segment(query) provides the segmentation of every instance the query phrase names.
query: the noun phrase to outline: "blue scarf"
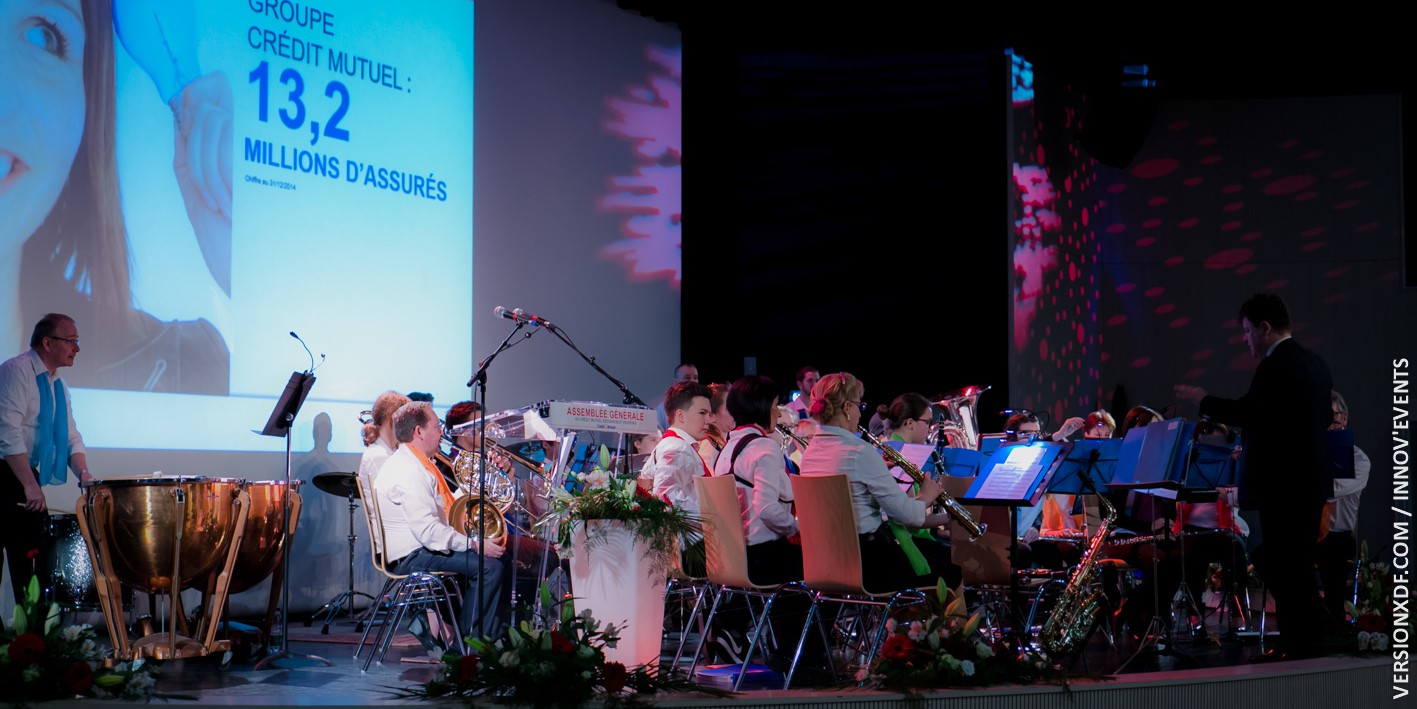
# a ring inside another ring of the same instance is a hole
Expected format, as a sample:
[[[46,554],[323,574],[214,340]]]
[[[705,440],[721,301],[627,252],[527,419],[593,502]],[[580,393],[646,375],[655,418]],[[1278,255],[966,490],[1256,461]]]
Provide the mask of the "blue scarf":
[[[55,379],[51,388],[48,371],[38,373],[36,379],[37,387],[40,397],[40,407],[36,431],[36,441],[30,464],[39,470],[40,485],[62,484],[66,481],[69,455],[67,399],[62,381]]]

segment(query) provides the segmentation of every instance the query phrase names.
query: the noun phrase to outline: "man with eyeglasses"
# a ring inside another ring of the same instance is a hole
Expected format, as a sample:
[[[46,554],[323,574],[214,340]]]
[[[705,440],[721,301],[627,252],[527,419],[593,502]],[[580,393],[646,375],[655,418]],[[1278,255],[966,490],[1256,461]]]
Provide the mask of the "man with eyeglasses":
[[[382,466],[373,484],[383,530],[383,545],[389,571],[400,575],[416,571],[457,573],[462,576],[463,604],[459,621],[463,636],[496,637],[502,624],[499,615],[503,587],[508,579],[505,572],[504,547],[494,542],[466,535],[449,525],[447,511],[455,497],[432,461],[441,441],[442,425],[428,402],[408,402],[393,415],[393,429],[399,447]],[[410,628],[428,650],[439,651],[452,638],[433,639],[419,627]],[[484,550],[481,562],[477,559],[479,546]]]
[[[66,315],[51,312],[34,326],[30,342],[30,349],[0,365],[0,453],[5,459],[7,469],[0,472],[0,543],[9,562],[9,574],[17,603],[21,598],[35,568],[44,568],[44,558],[28,558],[33,551],[42,554],[42,529],[47,516],[47,505],[42,486],[64,484],[71,467],[82,481],[91,480],[82,439],[75,425],[67,387],[58,374],[59,368],[72,366],[81,346],[75,321]]]

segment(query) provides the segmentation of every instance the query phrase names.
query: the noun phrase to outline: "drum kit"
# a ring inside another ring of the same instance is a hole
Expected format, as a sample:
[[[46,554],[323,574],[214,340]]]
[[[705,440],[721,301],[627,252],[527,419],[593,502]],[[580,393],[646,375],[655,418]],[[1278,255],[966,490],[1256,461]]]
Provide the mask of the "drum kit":
[[[54,572],[49,577],[53,596],[63,609],[82,610],[93,605],[85,596],[89,587],[103,612],[116,657],[125,661],[140,658],[169,659],[202,656],[230,649],[230,640],[216,637],[229,594],[252,588],[278,569],[283,555],[283,528],[286,482],[191,476],[157,476],[90,480],[80,484],[82,491],[74,517],[86,548],[87,560],[80,560],[76,542],[57,535],[69,519],[50,520]],[[132,588],[167,600],[167,613],[159,620],[164,629],[130,640],[124,607],[131,607]],[[188,587],[202,591],[201,606],[189,617],[183,608],[180,592]],[[297,524],[300,499],[298,489],[291,493],[291,533]],[[272,585],[272,607],[280,581],[278,577]],[[87,561],[92,584],[84,576],[83,561]]]

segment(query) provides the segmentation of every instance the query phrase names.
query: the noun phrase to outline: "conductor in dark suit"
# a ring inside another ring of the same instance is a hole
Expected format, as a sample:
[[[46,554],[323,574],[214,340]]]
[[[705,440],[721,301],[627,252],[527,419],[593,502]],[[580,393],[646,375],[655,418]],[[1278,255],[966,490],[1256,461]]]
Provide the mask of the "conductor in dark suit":
[[[1255,551],[1254,562],[1273,597],[1281,628],[1279,648],[1263,659],[1292,659],[1316,655],[1321,632],[1332,625],[1321,603],[1314,569],[1317,558],[1317,541],[1324,502],[1332,495],[1332,479],[1327,472],[1326,430],[1331,419],[1330,402],[1331,374],[1323,359],[1291,338],[1291,322],[1287,308],[1279,295],[1262,293],[1250,297],[1240,308],[1239,318],[1250,353],[1261,359],[1247,392],[1237,400],[1210,396],[1198,386],[1176,385],[1177,398],[1200,402],[1200,415],[1242,428],[1246,462],[1238,487],[1240,508],[1258,511],[1262,536],[1261,546]]]

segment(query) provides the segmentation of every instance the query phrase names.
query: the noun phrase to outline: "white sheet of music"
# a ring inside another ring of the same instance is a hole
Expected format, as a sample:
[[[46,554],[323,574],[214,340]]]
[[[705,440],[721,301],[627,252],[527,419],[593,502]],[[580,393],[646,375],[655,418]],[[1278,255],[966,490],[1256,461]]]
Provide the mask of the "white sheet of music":
[[[1028,487],[1037,477],[1041,471],[1041,459],[1046,449],[1033,446],[1018,445],[1009,447],[1005,460],[994,467],[975,497],[987,499],[1019,499],[1027,497]]]

